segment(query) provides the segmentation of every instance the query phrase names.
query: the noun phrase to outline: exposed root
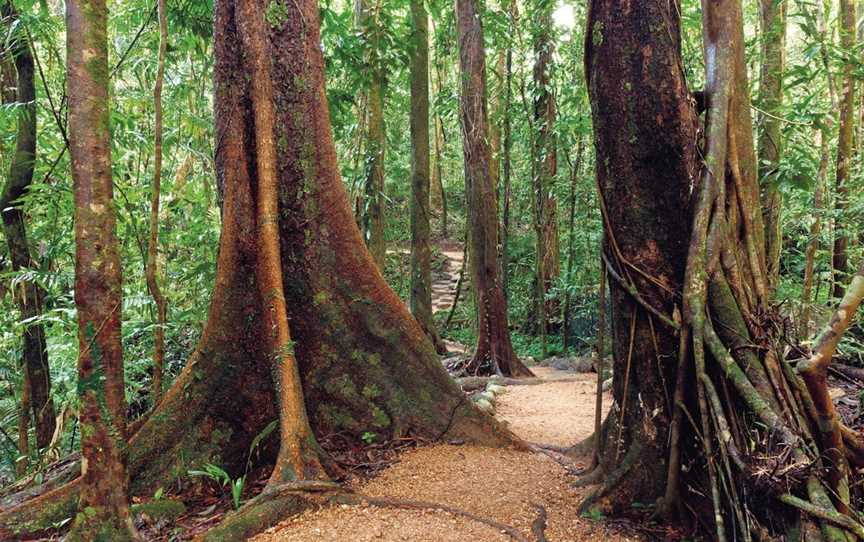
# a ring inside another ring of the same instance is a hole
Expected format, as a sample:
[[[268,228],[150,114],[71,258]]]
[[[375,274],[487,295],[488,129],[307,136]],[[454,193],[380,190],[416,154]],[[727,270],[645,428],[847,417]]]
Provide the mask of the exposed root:
[[[547,523],[547,514],[545,509],[542,505],[534,504],[534,506],[538,513],[538,516],[532,524],[532,534],[534,535],[536,542],[549,542],[545,535],[545,531]]]
[[[599,465],[589,472],[585,474],[573,483],[573,487],[585,487],[598,484],[603,480],[605,473],[605,469]]]
[[[802,511],[814,517],[828,521],[852,532],[860,539],[864,539],[864,525],[843,514],[836,511],[821,507],[809,502],[789,494],[785,494],[780,497],[781,501]]]
[[[344,493],[332,498],[333,502],[351,505],[370,505],[378,507],[408,510],[437,510],[472,520],[489,526],[507,535],[517,542],[533,542],[515,528],[493,520],[453,507],[429,502],[403,499],[396,499],[384,497],[374,497],[358,494]],[[545,516],[545,508],[542,512]],[[543,523],[545,526],[545,517]]]
[[[294,515],[314,506],[323,506],[332,494],[343,491],[338,484],[324,481],[301,481],[299,482],[268,485],[265,490],[238,510],[230,514],[218,525],[195,539],[199,542],[232,542],[245,540],[275,525],[290,515]]]
[[[604,473],[603,469],[599,467],[593,472],[579,481],[583,485],[589,485],[587,481],[589,477],[592,477],[592,484],[603,480],[602,485],[584,499],[579,508],[580,513],[584,513],[595,507],[599,501],[617,487],[620,482],[627,476],[635,464],[637,459],[641,454],[643,447],[641,442],[635,441],[632,446],[624,456],[616,469],[604,477]],[[594,475],[598,479],[593,479]]]
[[[587,469],[581,466],[564,454],[561,450],[567,450],[564,448],[532,443],[528,443],[530,450],[536,453],[540,453],[549,457],[564,468],[567,473],[576,476],[581,476],[586,474]]]

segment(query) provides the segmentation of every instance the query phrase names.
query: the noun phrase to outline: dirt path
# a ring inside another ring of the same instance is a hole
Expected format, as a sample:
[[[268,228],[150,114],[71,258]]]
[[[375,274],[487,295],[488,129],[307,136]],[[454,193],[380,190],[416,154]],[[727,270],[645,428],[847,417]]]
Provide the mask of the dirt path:
[[[531,524],[537,516],[535,504],[543,505],[548,514],[547,538],[552,542],[603,540],[609,542],[637,540],[631,536],[609,530],[604,524],[580,517],[577,511],[578,504],[589,489],[572,487],[574,479],[557,463],[543,454],[468,446],[437,445],[411,451],[376,478],[355,489],[370,496],[429,501],[461,509],[514,527],[530,538]],[[420,542],[507,541],[509,537],[481,523],[441,511],[396,510],[365,506],[330,506],[293,517],[255,538],[255,542],[357,541],[416,541]],[[574,375],[540,367],[537,375],[549,382],[540,385],[508,387],[498,398],[497,417],[508,424],[516,434],[530,441],[562,445],[569,445],[590,435],[593,429],[594,375],[576,375],[576,381],[554,382],[557,377]]]
[[[431,288],[432,292],[432,307],[433,313],[444,310],[449,310],[455,298],[456,288],[460,272],[464,263],[463,243],[448,241],[440,243],[441,253],[446,259],[440,270],[433,271]],[[463,282],[463,293],[466,286]],[[467,274],[463,280],[468,280]]]

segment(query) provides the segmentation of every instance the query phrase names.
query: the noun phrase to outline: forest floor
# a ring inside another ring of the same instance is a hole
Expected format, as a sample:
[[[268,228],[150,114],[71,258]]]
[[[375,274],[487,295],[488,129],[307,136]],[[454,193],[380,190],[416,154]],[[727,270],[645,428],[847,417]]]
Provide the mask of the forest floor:
[[[537,516],[537,504],[548,513],[546,536],[552,542],[602,540],[611,542],[642,539],[633,526],[626,523],[608,523],[581,517],[577,509],[582,499],[592,488],[575,488],[576,475],[545,454],[507,449],[493,449],[467,445],[440,444],[406,451],[398,461],[371,480],[360,482],[350,489],[374,497],[426,501],[454,508],[513,527],[530,539],[532,523]],[[253,539],[258,542],[357,541],[415,541],[419,542],[506,541],[513,538],[483,523],[440,510],[403,510],[365,506],[334,505],[302,513],[285,521]],[[593,431],[596,376],[589,374],[578,375],[550,368],[534,367],[535,372],[545,383],[528,386],[510,386],[498,397],[496,417],[507,424],[515,434],[530,442],[567,446],[589,437]],[[576,467],[586,467],[589,457],[576,461]],[[606,393],[605,404],[610,405],[611,397]]]

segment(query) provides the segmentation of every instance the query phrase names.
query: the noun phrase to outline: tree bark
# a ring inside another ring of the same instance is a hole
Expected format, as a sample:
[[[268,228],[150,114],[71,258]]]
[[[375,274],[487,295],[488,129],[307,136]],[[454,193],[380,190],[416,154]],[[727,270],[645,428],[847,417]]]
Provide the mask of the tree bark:
[[[760,129],[758,142],[759,172],[762,196],[762,205],[766,236],[767,269],[769,288],[773,293],[776,289],[780,272],[780,256],[782,249],[781,214],[782,206],[782,196],[777,185],[780,161],[782,150],[782,134],[783,80],[785,65],[786,20],[787,4],[786,0],[760,0],[760,10],[762,30],[761,46],[762,55],[758,103],[761,109],[759,121]]]
[[[109,84],[107,30],[107,10],[104,0],[67,0],[66,11],[70,149],[74,187],[76,256],[75,283],[75,300],[77,309],[79,351],[78,366],[79,420],[81,431],[81,488],[77,514],[68,540],[137,540],[128,507],[128,488],[123,356],[121,340],[122,280],[115,224],[112,181],[108,94]]]
[[[467,369],[470,374],[497,374],[507,376],[531,376],[532,374],[516,356],[511,343],[506,303],[500,278],[497,248],[498,226],[495,188],[490,177],[485,78],[485,54],[478,0],[456,0],[456,15],[462,85],[461,106],[464,163],[469,217],[470,262],[479,318],[478,335],[475,353]]]
[[[855,120],[855,87],[854,66],[851,58],[845,60],[843,70],[842,91],[840,96],[836,175],[835,186],[835,213],[837,217],[835,227],[835,236],[832,255],[833,281],[832,296],[839,299],[843,297],[845,280],[848,272],[848,247],[849,239],[846,209],[848,205],[848,184],[853,158],[853,136]],[[856,42],[855,0],[840,0],[839,7],[840,33],[840,46],[842,51],[849,52],[854,49]]]
[[[681,68],[678,19],[673,5],[661,0],[632,3],[624,11],[615,0],[592,0],[586,36],[586,75],[592,108],[599,194],[606,227],[604,252],[620,276],[629,276],[644,299],[665,314],[672,314],[682,285],[687,252],[690,185],[699,173],[696,143],[697,119]],[[634,500],[653,502],[662,492],[662,481],[666,475],[668,433],[672,412],[667,398],[673,395],[679,339],[665,326],[652,327],[647,316],[639,311],[637,302],[616,282],[610,282],[614,403],[604,425],[604,451],[599,467],[621,482],[615,492],[600,492],[592,502],[618,512]]]
[[[411,175],[412,183],[411,206],[411,280],[410,305],[412,313],[439,353],[446,353],[446,349],[437,332],[432,317],[431,281],[430,174],[429,93],[429,75],[428,16],[422,0],[412,0],[411,7],[412,48],[410,69],[411,85],[411,102],[410,125],[412,148]]]
[[[33,180],[36,146],[36,101],[34,78],[34,62],[30,47],[23,30],[19,28],[11,37],[9,51],[15,64],[17,93],[14,99],[20,106],[17,129],[16,146],[9,172],[0,200],[5,233],[13,271],[20,272],[39,267],[33,260],[26,229],[26,215],[19,201],[25,195]],[[45,292],[34,280],[24,280],[12,291],[22,320],[28,321],[24,328],[21,366],[26,389],[22,396],[28,397],[30,413],[25,417],[32,420],[35,428],[36,446],[40,449],[49,446],[55,427],[55,408],[50,392],[51,386],[49,364],[44,329],[41,322],[32,322],[42,315]],[[18,17],[11,3],[7,1],[2,3],[2,15],[6,22],[5,26],[10,26]]]
[[[355,13],[357,26],[366,38],[365,64],[370,78],[366,89],[367,111],[364,164],[364,199],[362,206],[361,222],[365,241],[378,267],[383,270],[386,261],[385,226],[384,214],[385,210],[384,185],[384,159],[386,140],[384,113],[384,99],[385,69],[378,50],[382,31],[381,13],[382,7],[381,0],[355,0]]]

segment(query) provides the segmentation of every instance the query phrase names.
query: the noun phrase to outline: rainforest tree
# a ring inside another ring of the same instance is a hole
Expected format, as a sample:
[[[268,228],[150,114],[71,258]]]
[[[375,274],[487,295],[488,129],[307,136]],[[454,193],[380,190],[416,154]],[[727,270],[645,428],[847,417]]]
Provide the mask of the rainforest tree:
[[[267,527],[287,513],[311,505],[315,492],[335,490],[323,480],[333,464],[301,423],[304,407],[315,436],[340,432],[358,441],[367,432],[382,440],[407,436],[430,439],[458,439],[492,445],[510,444],[513,436],[471,405],[442,368],[431,343],[405,305],[384,282],[353,219],[349,200],[338,171],[326,99],[317,2],[310,0],[288,4],[282,18],[266,20],[265,3],[222,0],[215,7],[216,70],[217,174],[223,201],[223,225],[214,291],[203,336],[181,374],[129,440],[129,469],[132,493],[151,492],[217,453],[231,473],[244,469],[251,441],[280,413],[280,440],[264,445],[263,461],[276,461],[268,490],[209,536],[216,540],[241,539]],[[16,504],[0,514],[0,533],[39,532],[64,517],[84,486],[78,479],[34,498],[14,497]],[[261,192],[275,189],[275,199]],[[258,77],[245,76],[250,68]]]
[[[78,338],[79,344],[78,383],[82,440],[81,483],[78,511],[69,537],[70,541],[111,540],[132,540],[137,538],[128,509],[126,458],[127,454],[123,354],[121,339],[121,270],[115,226],[111,162],[107,33],[107,7],[103,0],[70,0],[67,4],[67,42],[70,148],[75,198],[76,276],[75,299],[78,310]]]
[[[456,0],[457,33],[459,42],[459,61],[462,78],[461,110],[466,188],[469,216],[470,262],[478,312],[478,333],[476,349],[466,369],[468,373],[502,374],[509,376],[528,376],[532,374],[518,358],[513,350],[508,325],[507,306],[500,277],[498,253],[498,223],[495,187],[490,176],[485,75],[485,60],[483,31],[478,0]]]
[[[0,200],[5,233],[12,269],[18,271],[37,269],[27,232],[26,216],[18,200],[24,196],[33,180],[36,148],[35,73],[34,60],[26,34],[19,27],[9,38],[9,57],[2,60],[15,74],[14,86],[17,90],[7,103],[14,102],[21,108],[18,117],[14,154]],[[38,319],[43,314],[45,291],[35,280],[25,280],[11,288],[23,320],[32,322],[24,327],[21,366],[24,384],[19,417],[19,453],[22,458],[19,468],[24,466],[29,455],[28,434],[31,419],[35,428],[36,448],[43,449],[50,444],[55,428],[55,410],[52,398],[49,365],[44,329]],[[0,6],[5,27],[15,28],[18,14],[8,0]]]
[[[603,427],[603,451],[597,474],[604,482],[583,505],[620,511],[632,501],[660,499],[662,512],[686,518],[685,499],[691,510],[713,510],[713,536],[721,540],[738,536],[749,540],[753,533],[780,524],[811,534],[819,528],[826,540],[845,540],[844,530],[860,531],[850,511],[848,462],[858,463],[859,437],[842,426],[828,396],[824,375],[836,338],[845,328],[840,324],[857,305],[853,295],[842,305],[811,359],[799,361],[797,369],[784,357],[764,315],[769,303],[764,224],[762,219],[744,53],[742,8],[738,0],[702,3],[706,85],[694,99],[682,73],[679,13],[667,2],[639,2],[621,10],[616,1],[593,0],[588,23],[585,60],[594,121],[600,195],[606,230],[604,252],[612,282],[612,302],[615,403]],[[788,473],[784,481],[764,472],[767,464]],[[766,500],[758,508],[745,494]],[[704,145],[694,134],[704,125]]]

